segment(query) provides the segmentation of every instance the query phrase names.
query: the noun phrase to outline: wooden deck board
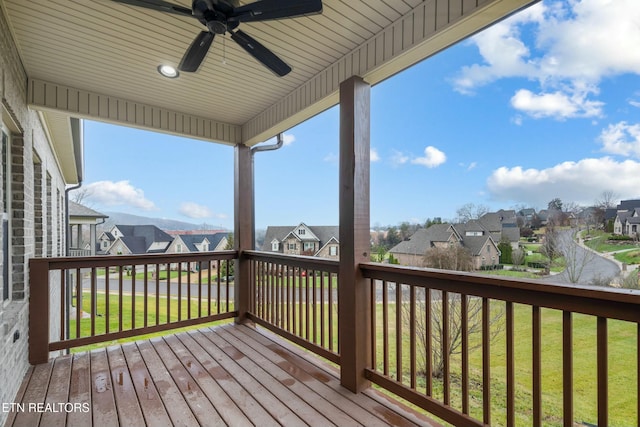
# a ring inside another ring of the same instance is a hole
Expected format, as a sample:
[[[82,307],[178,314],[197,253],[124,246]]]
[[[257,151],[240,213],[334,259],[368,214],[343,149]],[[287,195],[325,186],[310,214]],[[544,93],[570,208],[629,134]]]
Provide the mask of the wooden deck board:
[[[270,333],[249,326],[228,324],[222,327],[207,328],[58,358],[30,369],[16,398],[16,403],[73,404],[83,409],[69,412],[35,411],[20,411],[9,415],[7,426],[89,426],[163,426],[170,425],[193,426],[199,425],[268,426],[354,426],[358,425],[439,426],[427,418],[392,400],[369,393],[354,394],[341,387],[332,368],[310,355]]]

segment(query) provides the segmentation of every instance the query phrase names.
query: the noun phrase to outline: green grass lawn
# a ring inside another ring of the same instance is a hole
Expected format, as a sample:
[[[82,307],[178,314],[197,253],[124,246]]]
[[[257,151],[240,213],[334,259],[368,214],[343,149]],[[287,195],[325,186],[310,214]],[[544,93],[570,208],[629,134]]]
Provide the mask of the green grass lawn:
[[[621,262],[628,264],[640,264],[640,249],[635,250],[631,250],[620,253],[616,253],[614,256],[615,259]]]
[[[636,404],[637,394],[636,374],[637,370],[636,325],[627,322],[609,321],[609,426],[627,426],[636,424]],[[573,315],[573,361],[574,421],[597,424],[596,340],[596,319],[590,316]],[[556,310],[542,309],[542,398],[543,426],[562,426],[562,313]],[[514,305],[515,327],[515,364],[516,426],[531,426],[532,392],[532,343],[531,308],[523,305]],[[506,426],[506,335],[501,333],[491,342],[491,360],[492,426]],[[479,347],[470,352],[470,397],[471,415],[482,421],[482,352]],[[451,357],[451,406],[461,410],[461,358],[458,353]],[[395,306],[390,304],[389,309],[390,376],[396,377],[395,361],[396,347]],[[403,353],[403,376],[405,384],[409,385],[409,338],[406,331],[402,339]],[[382,334],[380,328],[376,336],[378,369],[382,371]],[[442,380],[433,379],[433,397],[440,400],[444,397]],[[424,377],[418,377],[418,390],[424,393],[426,384]],[[492,310],[499,310],[505,303],[492,302]],[[470,338],[471,344],[477,343],[480,338],[479,332]],[[377,321],[382,319],[381,306],[377,311]],[[404,325],[405,332],[409,326]]]
[[[619,244],[608,243],[607,241],[611,234],[600,230],[592,230],[587,236],[585,231],[582,237],[587,239],[584,244],[597,252],[604,253],[638,248],[638,245],[632,242],[622,242]]]
[[[153,296],[148,296],[147,301],[147,325],[156,325],[156,301],[160,302],[158,314],[159,324],[166,324],[168,319],[173,322],[178,320],[178,313],[179,303],[176,297],[169,299],[169,306],[167,306],[167,298],[161,296],[158,300]],[[123,323],[122,330],[131,330],[135,319],[135,328],[142,327],[145,319],[144,310],[144,298],[140,295],[136,295],[135,302],[130,295],[124,295],[122,311]],[[95,330],[97,335],[106,333],[106,307],[107,299],[105,293],[98,293],[95,323]],[[119,297],[113,294],[109,296],[109,332],[115,332],[119,331]],[[165,335],[172,332],[163,331],[158,333],[150,334],[74,348],[71,352],[78,352],[107,346],[120,342],[127,342],[157,336]],[[233,311],[233,301],[227,308],[226,301],[221,301],[220,306],[213,300],[211,310],[212,314]],[[80,320],[80,337],[91,336],[91,321],[89,317]],[[189,318],[189,304],[184,298],[181,302],[181,320]],[[84,312],[91,312],[90,293],[84,293],[82,302]],[[198,318],[198,302],[193,298],[190,306],[191,318]],[[76,338],[76,319],[72,318],[70,322],[70,338]],[[209,307],[208,302],[203,300],[200,308],[203,316],[208,314]],[[204,325],[199,325],[194,327],[181,328],[173,331],[193,329]]]

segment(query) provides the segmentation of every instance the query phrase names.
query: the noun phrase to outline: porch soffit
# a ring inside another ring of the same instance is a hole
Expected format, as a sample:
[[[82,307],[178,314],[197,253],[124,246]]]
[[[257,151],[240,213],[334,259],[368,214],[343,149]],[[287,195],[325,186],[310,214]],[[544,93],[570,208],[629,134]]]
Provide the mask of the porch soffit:
[[[337,104],[339,83],[353,75],[360,75],[374,85],[537,0],[323,0],[324,9],[321,15],[258,23],[243,23],[241,28],[266,45],[293,67],[293,71],[284,78],[276,77],[226,37],[217,37],[201,69],[196,74],[182,73],[178,79],[164,79],[155,70],[160,63],[177,64],[194,36],[202,29],[196,20],[133,7],[105,0],[0,0],[29,80],[28,102],[32,108],[73,117],[97,120],[222,143],[255,145]],[[64,135],[55,135],[62,126],[50,128],[53,139],[64,139]],[[178,4],[190,7],[191,0],[174,0]]]

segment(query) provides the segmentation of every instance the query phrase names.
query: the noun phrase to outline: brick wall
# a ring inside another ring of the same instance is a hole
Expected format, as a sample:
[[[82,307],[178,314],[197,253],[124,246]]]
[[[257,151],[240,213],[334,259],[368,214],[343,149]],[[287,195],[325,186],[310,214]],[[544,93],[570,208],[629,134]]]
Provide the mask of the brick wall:
[[[9,199],[11,203],[9,217],[11,234],[10,247],[10,283],[2,283],[2,287],[9,286],[10,300],[0,300],[0,403],[13,402],[17,391],[28,368],[28,300],[30,290],[28,280],[28,260],[35,256],[42,256],[44,251],[53,256],[63,255],[64,241],[64,195],[65,183],[38,114],[27,108],[27,77],[20,60],[5,18],[0,7],[0,117],[10,133],[10,176],[1,176],[0,191],[4,191],[6,180],[11,179]],[[53,286],[50,294],[52,301],[52,317],[58,315],[55,308],[59,306],[59,286]],[[57,337],[59,322],[53,322],[51,334]],[[0,412],[0,425],[4,424],[8,414]],[[0,242],[4,236],[0,227]],[[0,263],[3,254],[0,244]]]

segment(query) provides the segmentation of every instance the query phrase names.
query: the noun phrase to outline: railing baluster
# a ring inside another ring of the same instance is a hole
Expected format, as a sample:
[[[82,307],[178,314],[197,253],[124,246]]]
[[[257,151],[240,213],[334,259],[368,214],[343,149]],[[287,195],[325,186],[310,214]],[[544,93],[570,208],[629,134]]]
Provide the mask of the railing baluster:
[[[216,293],[217,291],[216,296],[217,314],[220,314],[221,310],[221,274],[220,276],[221,268],[221,261],[217,259],[217,273],[216,286],[217,288]]]
[[[603,317],[597,317],[597,376],[598,423],[599,426],[605,426],[609,425],[608,416],[608,335],[607,318]]]
[[[110,270],[108,266],[105,269],[105,311],[106,323],[105,327],[106,333],[110,333],[110,278],[109,273],[110,275]]]
[[[432,300],[431,289],[427,288],[425,290],[425,323],[426,327],[425,352],[425,391],[427,396],[432,396],[433,392],[433,387],[432,374],[433,370],[432,361],[433,361],[432,352]]]
[[[382,292],[383,326],[382,324],[383,332],[383,372],[385,376],[389,376],[389,342],[388,329],[389,325],[388,312],[388,285],[385,279],[382,284]]]
[[[325,302],[325,273],[323,272],[320,277],[320,296],[321,300],[320,323],[320,344],[322,347],[326,347],[327,343],[326,343],[325,322],[325,309],[326,311]],[[331,292],[331,289],[328,291]]]
[[[91,332],[91,336],[95,336],[96,332],[96,318],[97,300],[96,302],[97,296],[97,278],[96,269],[94,266],[91,270],[91,293],[89,298],[90,304],[90,312]]]
[[[197,264],[198,270],[198,280],[197,284],[198,290],[198,317],[202,317],[202,271],[201,264],[199,263]]]
[[[572,427],[574,423],[573,422],[573,370],[572,331],[572,313],[568,311],[563,311],[563,325],[562,329],[563,333],[563,343],[562,347],[563,361],[563,423],[565,427]]]
[[[135,278],[136,272],[136,265],[132,263],[130,272],[131,276],[131,292],[132,310],[132,314],[131,319],[132,329],[136,329],[136,324],[135,320],[136,314],[136,276]]]
[[[533,427],[540,427],[542,422],[542,398],[541,375],[542,371],[541,364],[541,311],[539,306],[532,306],[532,350],[533,354],[532,361],[532,384],[533,394],[532,398],[533,404],[532,412],[533,418]]]
[[[505,307],[506,313],[506,368],[507,410],[507,425],[511,426],[515,425],[515,369],[514,334],[514,319],[513,302],[507,302]]]
[[[305,339],[309,340],[310,334],[310,309],[309,286],[309,270],[304,269],[305,273],[304,279],[305,285]]]
[[[160,325],[160,273],[159,264],[155,263],[155,283],[156,287],[155,296],[155,325]]]
[[[81,322],[81,317],[83,309],[82,308],[82,290],[81,281],[82,281],[80,268],[77,268],[76,271],[76,334],[75,338],[80,338],[81,334],[80,332]]]
[[[329,332],[328,330],[329,338],[329,349],[333,351],[335,347],[334,342],[334,299],[333,295],[334,289],[334,277],[335,277],[333,273],[329,273],[329,285],[328,283],[329,291],[329,311],[328,315],[329,325]],[[337,280],[335,280],[335,281],[337,285]]]
[[[371,343],[371,366],[373,370],[378,370],[377,363],[377,339],[376,339],[378,331],[377,325],[377,321],[376,304],[377,294],[376,279],[370,279],[371,296],[370,305],[371,317],[370,321],[371,335],[372,336]]]
[[[449,292],[443,291],[441,293],[441,312],[442,316],[441,323],[442,327],[441,344],[441,354],[443,366],[443,401],[446,406],[450,404],[450,338]]]
[[[482,300],[482,353],[483,375],[483,422],[489,426],[491,423],[491,390],[490,359],[490,304],[488,298],[484,297]]]
[[[177,284],[178,288],[177,290],[178,308],[177,306],[178,314],[178,321],[182,321],[182,307],[183,303],[182,298],[182,262],[178,262],[177,265],[177,271],[178,279]]]
[[[167,292],[166,313],[167,320],[166,322],[167,324],[171,323],[171,267],[169,263],[166,264],[167,280],[166,284],[167,288]]]
[[[188,314],[187,315],[187,319],[191,319],[192,317],[191,300],[191,270],[190,263],[187,263],[187,310]]]
[[[119,305],[118,315],[119,331],[121,332],[123,329],[123,272],[123,267],[119,265],[118,274],[118,287],[119,291],[118,298],[118,307]]]
[[[396,378],[398,382],[403,383],[403,352],[402,346],[403,342],[402,321],[402,285],[396,281],[395,287],[396,291],[395,300],[395,309],[396,343]]]
[[[143,281],[144,303],[143,301],[144,319],[144,327],[147,328],[148,326],[148,270],[148,264],[144,263],[143,276],[144,283]]]
[[[409,325],[410,347],[410,387],[415,390],[416,386],[416,318],[416,299],[415,286],[411,285],[409,287],[410,292],[409,299],[410,308],[409,309]]]
[[[67,301],[66,286],[67,288],[66,278],[67,270],[61,268],[60,273],[60,303],[61,301],[60,310],[60,341],[63,341],[65,339],[66,323],[67,310],[66,305],[67,305]]]
[[[207,315],[211,317],[212,311],[212,281],[211,276],[212,268],[212,264],[211,260],[207,260],[207,298],[208,302],[207,307]]]
[[[461,345],[462,367],[461,379],[462,383],[461,385],[462,389],[462,412],[468,415],[470,410],[469,405],[469,330],[469,317],[468,308],[469,296],[465,294],[461,294]]]

